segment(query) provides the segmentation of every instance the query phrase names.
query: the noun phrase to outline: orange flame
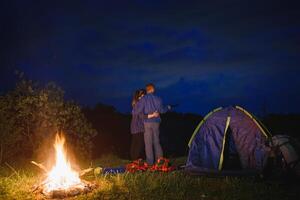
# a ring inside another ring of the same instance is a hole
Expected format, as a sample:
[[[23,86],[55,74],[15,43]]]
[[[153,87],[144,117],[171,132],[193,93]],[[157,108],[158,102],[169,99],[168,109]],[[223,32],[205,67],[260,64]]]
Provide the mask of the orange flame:
[[[65,150],[64,149],[65,138],[64,137],[57,134],[55,140],[54,146],[56,154],[55,160],[55,164],[49,172],[45,181],[45,190],[46,192],[50,192],[54,190],[66,190],[73,187],[78,187],[82,188],[84,187],[84,183],[80,180],[79,173],[72,169],[70,163],[67,159]]]

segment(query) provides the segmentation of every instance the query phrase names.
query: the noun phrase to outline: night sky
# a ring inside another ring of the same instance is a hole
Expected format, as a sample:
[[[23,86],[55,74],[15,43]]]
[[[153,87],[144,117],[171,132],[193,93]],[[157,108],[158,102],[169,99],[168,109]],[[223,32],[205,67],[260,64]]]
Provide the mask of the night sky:
[[[236,0],[182,1],[144,0],[126,1],[102,0],[64,1],[35,1],[27,0],[13,1],[7,0],[5,4],[2,0],[0,11],[0,65],[1,69],[0,84],[0,93],[3,94],[14,87],[16,80],[14,72],[17,69],[25,73],[28,78],[44,83],[54,81],[64,89],[67,97],[83,105],[93,106],[99,102],[114,105],[120,112],[129,112],[131,97],[135,89],[142,88],[147,82],[153,82],[166,104],[179,104],[175,111],[204,114],[216,107],[238,104],[257,114],[262,114],[263,110],[269,113],[300,113],[300,6],[290,1],[264,0],[250,1]]]

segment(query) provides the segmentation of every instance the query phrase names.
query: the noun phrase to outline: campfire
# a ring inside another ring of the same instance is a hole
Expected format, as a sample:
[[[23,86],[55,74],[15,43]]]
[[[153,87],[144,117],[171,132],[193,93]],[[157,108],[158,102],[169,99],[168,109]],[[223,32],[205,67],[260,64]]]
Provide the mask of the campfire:
[[[34,191],[38,191],[49,198],[63,198],[77,195],[82,193],[86,193],[92,190],[95,186],[95,185],[83,180],[79,177],[87,172],[93,170],[90,168],[79,172],[73,169],[70,162],[67,157],[65,149],[64,150],[65,138],[61,135],[57,134],[55,140],[54,146],[55,150],[55,162],[50,171],[49,171],[41,164],[32,161],[32,163],[41,168],[45,173],[46,177],[41,184],[35,187]]]

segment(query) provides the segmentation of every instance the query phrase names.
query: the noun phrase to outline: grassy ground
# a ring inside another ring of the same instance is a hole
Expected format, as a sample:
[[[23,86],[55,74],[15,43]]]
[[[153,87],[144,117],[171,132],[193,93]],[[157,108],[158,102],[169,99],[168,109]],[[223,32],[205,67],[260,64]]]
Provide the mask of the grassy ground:
[[[298,199],[300,193],[299,188],[299,184],[289,184],[276,181],[265,181],[252,178],[235,178],[231,177],[215,178],[189,176],[181,171],[177,171],[169,173],[155,173],[151,172],[130,174],[127,173],[115,175],[96,175],[92,174],[84,178],[87,180],[97,182],[98,187],[93,192],[75,197],[70,199],[88,200],[89,199],[186,199],[190,200],[197,199],[205,199],[209,200],[216,199],[252,199]],[[15,167],[15,171],[4,164],[0,169],[0,199],[40,199],[41,197],[32,193],[32,186],[42,180],[42,175],[39,170],[32,166],[22,166],[22,169]],[[94,161],[93,166],[110,166],[108,167],[119,166],[128,163],[128,161],[117,158],[113,156],[108,156]],[[184,158],[173,160],[176,164],[184,163]]]

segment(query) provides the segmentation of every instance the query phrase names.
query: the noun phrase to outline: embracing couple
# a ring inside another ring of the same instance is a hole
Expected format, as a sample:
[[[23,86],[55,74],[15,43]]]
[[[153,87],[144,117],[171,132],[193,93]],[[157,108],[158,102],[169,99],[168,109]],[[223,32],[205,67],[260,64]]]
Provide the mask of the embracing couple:
[[[164,107],[163,106],[161,98],[155,95],[155,86],[152,84],[146,84],[146,90],[142,89],[135,92],[132,103],[132,118],[131,125],[132,141],[130,153],[133,160],[140,158],[145,143],[146,162],[151,165],[155,163],[153,162],[164,155],[160,144],[159,137],[159,128],[161,120],[160,114],[167,112],[170,108],[170,106]]]

